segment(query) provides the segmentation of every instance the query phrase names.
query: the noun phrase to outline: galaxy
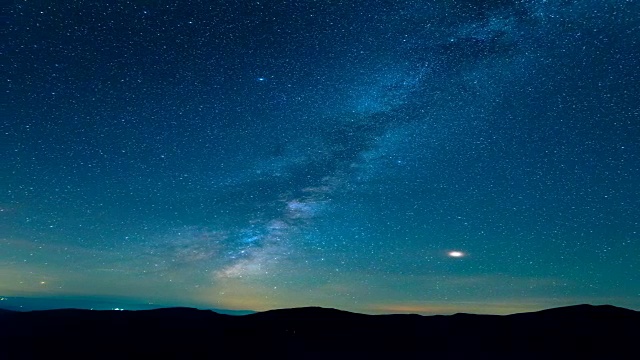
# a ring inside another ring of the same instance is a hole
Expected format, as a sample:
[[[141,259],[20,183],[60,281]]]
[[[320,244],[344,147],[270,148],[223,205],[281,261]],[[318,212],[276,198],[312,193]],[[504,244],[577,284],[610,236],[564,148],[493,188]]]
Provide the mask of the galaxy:
[[[640,310],[640,3],[636,1],[555,0],[341,1],[15,1],[2,5],[2,87],[0,143],[0,296],[33,298],[108,299],[110,304],[157,304],[252,311],[314,305],[374,314],[400,312],[443,314],[462,312],[505,314],[580,303],[609,304]]]

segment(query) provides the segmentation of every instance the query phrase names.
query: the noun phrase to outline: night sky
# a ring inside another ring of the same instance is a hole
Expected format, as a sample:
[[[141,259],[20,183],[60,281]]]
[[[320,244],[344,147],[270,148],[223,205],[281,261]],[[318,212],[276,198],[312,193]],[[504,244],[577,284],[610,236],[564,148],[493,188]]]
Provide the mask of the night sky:
[[[10,1],[2,6],[0,162],[0,296],[104,298],[143,303],[253,310],[315,305],[369,313],[407,312],[448,314],[457,312],[510,313],[580,303],[611,304],[640,310],[640,1],[625,0],[267,1]]]

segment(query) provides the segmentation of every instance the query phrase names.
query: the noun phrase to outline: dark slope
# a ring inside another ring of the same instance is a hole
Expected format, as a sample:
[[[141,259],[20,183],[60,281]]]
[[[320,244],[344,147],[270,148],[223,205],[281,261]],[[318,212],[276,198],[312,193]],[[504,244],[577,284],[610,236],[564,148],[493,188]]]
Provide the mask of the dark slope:
[[[0,358],[41,358],[56,355],[77,358],[145,358],[157,356],[164,358],[213,358],[231,356],[266,355],[295,358],[301,356],[334,357],[343,355],[360,357],[385,353],[403,353],[407,356],[433,354],[450,358],[489,358],[502,354],[519,358],[568,354],[574,357],[605,356],[609,358],[622,358],[625,351],[635,351],[634,346],[640,335],[640,312],[609,306],[580,305],[537,312],[503,316],[460,314],[448,316],[389,315],[373,316],[317,307],[275,310],[243,316],[222,315],[209,311],[181,308],[135,311],[58,310],[26,312],[2,312],[0,319]]]
[[[7,316],[14,313],[15,311],[4,309],[0,309],[0,318],[4,316]]]

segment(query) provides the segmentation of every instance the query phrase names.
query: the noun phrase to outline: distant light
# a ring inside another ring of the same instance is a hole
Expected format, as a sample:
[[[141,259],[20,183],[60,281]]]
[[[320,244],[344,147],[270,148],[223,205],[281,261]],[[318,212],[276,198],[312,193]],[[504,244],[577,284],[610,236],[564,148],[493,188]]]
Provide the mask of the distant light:
[[[259,77],[258,76],[257,81],[264,81],[267,79],[263,77]]]
[[[458,258],[463,257],[465,254],[463,252],[459,251],[450,251],[448,254],[448,256]]]

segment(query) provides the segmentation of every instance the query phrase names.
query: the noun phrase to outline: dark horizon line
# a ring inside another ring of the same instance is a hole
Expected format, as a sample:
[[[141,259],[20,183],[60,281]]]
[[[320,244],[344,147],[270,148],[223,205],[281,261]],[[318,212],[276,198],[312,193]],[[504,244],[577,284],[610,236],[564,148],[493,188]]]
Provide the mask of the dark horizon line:
[[[371,314],[330,307],[326,307],[313,305],[284,308],[277,308],[260,311],[250,310],[237,310],[213,308],[204,308],[188,306],[162,306],[139,309],[125,309],[121,308],[107,309],[100,309],[76,307],[53,307],[45,309],[28,309],[23,310],[3,307],[0,303],[0,311],[19,312],[39,312],[68,310],[81,311],[119,312],[121,311],[130,312],[152,311],[165,310],[204,311],[213,312],[220,315],[237,316],[241,316],[288,311],[299,311],[303,310],[308,311],[314,310],[323,311],[331,311],[358,315],[373,316],[405,315],[426,317],[437,316],[472,315],[485,316],[506,316],[537,313],[558,310],[575,309],[573,310],[601,308],[623,310],[638,312],[640,311],[634,309],[608,304],[575,303],[577,304],[545,308],[538,310],[526,311],[507,314],[495,314],[479,313],[459,312],[451,314],[425,314],[405,312],[401,313],[389,313]],[[1,295],[0,298],[8,298]]]

